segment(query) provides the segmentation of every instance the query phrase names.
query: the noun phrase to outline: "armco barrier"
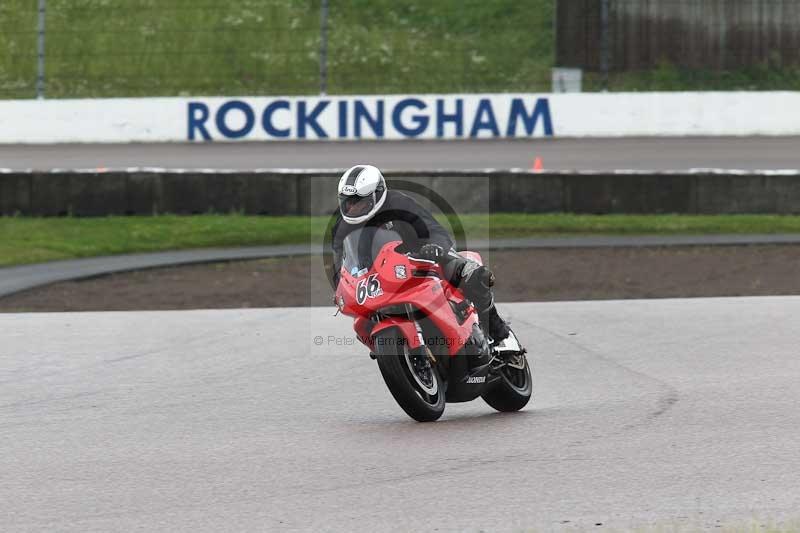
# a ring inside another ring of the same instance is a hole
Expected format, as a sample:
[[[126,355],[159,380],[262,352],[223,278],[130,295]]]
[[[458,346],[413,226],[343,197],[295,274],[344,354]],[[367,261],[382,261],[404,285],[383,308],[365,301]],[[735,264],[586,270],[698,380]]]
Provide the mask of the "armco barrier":
[[[488,212],[654,213],[720,214],[749,213],[800,214],[800,172],[701,171],[688,173],[638,172],[596,173],[485,171],[415,171],[387,173],[387,179],[414,182],[443,196],[457,212]],[[0,214],[7,215],[63,216],[144,215],[159,213],[192,214],[212,212],[281,215],[313,215],[329,213],[335,206],[335,189],[339,171],[298,171],[214,172],[133,170],[102,172],[0,172]]]

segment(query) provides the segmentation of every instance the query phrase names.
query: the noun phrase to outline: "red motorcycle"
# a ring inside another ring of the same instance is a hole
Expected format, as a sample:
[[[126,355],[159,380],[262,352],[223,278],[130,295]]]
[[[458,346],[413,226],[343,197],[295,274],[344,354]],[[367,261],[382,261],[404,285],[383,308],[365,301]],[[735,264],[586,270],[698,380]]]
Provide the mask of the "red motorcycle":
[[[441,264],[413,257],[404,247],[399,233],[383,227],[368,227],[351,232],[344,240],[342,264],[334,302],[342,313],[355,318],[354,328],[359,340],[369,348],[393,397],[408,415],[418,421],[434,421],[442,415],[446,402],[466,402],[481,396],[490,406],[499,411],[517,411],[527,404],[532,394],[532,375],[524,350],[513,333],[501,343],[496,343],[486,335],[479,323],[477,311],[457,287],[450,283]],[[481,263],[480,254],[461,251],[462,255]]]

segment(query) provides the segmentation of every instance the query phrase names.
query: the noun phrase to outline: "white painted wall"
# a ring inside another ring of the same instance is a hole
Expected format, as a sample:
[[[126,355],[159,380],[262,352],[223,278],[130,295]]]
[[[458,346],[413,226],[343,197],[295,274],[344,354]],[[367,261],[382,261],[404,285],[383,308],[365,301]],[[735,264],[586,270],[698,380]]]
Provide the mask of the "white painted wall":
[[[563,137],[800,135],[800,92],[671,92],[663,93],[502,94],[357,96],[337,97],[150,98],[134,99],[0,101],[0,143],[67,143],[185,142],[190,140],[190,113],[194,118],[194,142],[204,142],[205,134],[216,142],[320,139],[341,140],[449,139],[505,137],[525,138],[550,136]],[[379,126],[374,129],[365,118],[356,120],[353,112],[357,106],[365,110]],[[218,126],[218,118],[223,129],[243,132],[239,138],[226,137]],[[253,127],[244,129],[249,113]],[[443,116],[455,114],[460,105],[461,113],[459,118]],[[355,135],[356,121],[361,125],[360,136]]]

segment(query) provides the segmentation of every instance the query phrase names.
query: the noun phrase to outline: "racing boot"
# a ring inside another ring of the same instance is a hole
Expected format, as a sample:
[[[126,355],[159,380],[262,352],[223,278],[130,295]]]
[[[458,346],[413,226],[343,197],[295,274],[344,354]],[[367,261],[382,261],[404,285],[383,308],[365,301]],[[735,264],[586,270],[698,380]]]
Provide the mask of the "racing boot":
[[[499,315],[494,304],[492,303],[489,308],[479,312],[479,321],[484,327],[484,329],[493,340],[496,345],[504,341],[512,333],[508,325]]]

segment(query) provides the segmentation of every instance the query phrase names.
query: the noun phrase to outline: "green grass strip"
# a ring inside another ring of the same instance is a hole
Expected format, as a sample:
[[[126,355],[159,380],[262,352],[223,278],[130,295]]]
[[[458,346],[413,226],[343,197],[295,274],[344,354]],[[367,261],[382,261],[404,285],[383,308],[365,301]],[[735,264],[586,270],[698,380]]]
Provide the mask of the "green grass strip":
[[[4,266],[107,255],[214,247],[229,247],[320,242],[328,223],[327,217],[265,217],[238,215],[167,216],[148,217],[54,218],[0,217],[0,265]],[[466,215],[459,217],[468,238],[544,236],[604,234],[611,235],[660,234],[755,234],[800,233],[800,217],[767,215],[650,215],[496,214],[492,215]]]

